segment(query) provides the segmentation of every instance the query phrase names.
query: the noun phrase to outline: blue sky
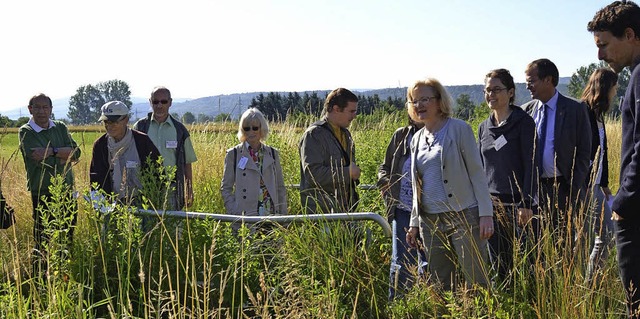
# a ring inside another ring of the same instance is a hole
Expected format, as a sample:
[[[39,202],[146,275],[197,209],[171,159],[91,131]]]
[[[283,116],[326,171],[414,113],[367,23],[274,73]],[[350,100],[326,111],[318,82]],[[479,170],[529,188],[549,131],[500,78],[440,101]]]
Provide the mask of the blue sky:
[[[523,82],[526,63],[543,56],[557,63],[561,76],[569,76],[579,67],[597,61],[595,44],[585,26],[595,12],[611,1],[547,1],[465,1],[401,0],[391,1],[305,0],[167,1],[126,0],[96,1],[88,0],[30,1],[4,1],[0,6],[0,39],[2,46],[0,53],[0,112],[26,106],[29,97],[42,91],[55,99],[73,95],[79,86],[114,79],[124,80],[131,86],[132,96],[146,97],[155,85],[164,85],[171,89],[174,97],[193,98],[223,94],[259,91],[299,91],[337,88],[370,89],[404,86],[424,77],[435,77],[446,85],[480,84],[488,71],[495,68],[508,68],[518,82]]]

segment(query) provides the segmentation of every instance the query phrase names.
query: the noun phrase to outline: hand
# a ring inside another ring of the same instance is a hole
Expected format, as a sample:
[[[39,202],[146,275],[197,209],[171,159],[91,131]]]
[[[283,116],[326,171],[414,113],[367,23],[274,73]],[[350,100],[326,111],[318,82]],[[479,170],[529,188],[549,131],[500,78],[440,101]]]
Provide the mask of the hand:
[[[531,209],[525,208],[518,208],[517,213],[517,221],[519,226],[525,226],[530,220],[533,216],[533,212]]]
[[[481,216],[479,220],[479,224],[480,238],[483,239],[488,239],[492,236],[494,232],[493,225],[493,217],[491,216]]]
[[[624,220],[622,219],[624,218],[619,215],[614,211],[613,210],[611,220],[618,221]]]
[[[356,180],[360,178],[361,173],[360,169],[355,162],[352,162],[350,166],[349,167],[349,173],[352,180]]]
[[[50,148],[36,147],[38,148],[32,148],[31,158],[35,160],[36,161],[41,161],[47,158],[52,155],[53,150]]]
[[[602,190],[605,196],[605,199],[608,201],[612,195],[612,194],[611,190],[607,187],[602,187]]]
[[[413,248],[419,247],[418,246],[417,239],[418,231],[418,227],[409,227],[408,231],[406,233],[406,241],[409,246]]]
[[[188,189],[185,195],[185,208],[186,208],[190,207],[193,203],[194,195],[193,196],[193,191],[191,187],[188,187]]]

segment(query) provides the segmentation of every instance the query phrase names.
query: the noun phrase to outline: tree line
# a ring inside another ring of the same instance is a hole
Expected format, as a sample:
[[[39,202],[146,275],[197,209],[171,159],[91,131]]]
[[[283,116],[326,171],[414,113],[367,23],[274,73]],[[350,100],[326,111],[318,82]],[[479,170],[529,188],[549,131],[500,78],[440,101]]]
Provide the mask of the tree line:
[[[108,101],[119,100],[131,108],[130,87],[125,81],[115,79],[107,81],[80,86],[69,100],[68,122],[75,125],[82,125],[96,123],[100,115],[100,107]],[[276,92],[261,93],[252,99],[248,107],[257,107],[269,121],[284,121],[288,119],[295,119],[312,117],[317,118],[321,116],[325,98],[329,91],[305,92],[301,94],[297,92],[280,93]],[[405,106],[405,97],[388,97],[383,100],[376,94],[371,95],[359,95],[358,113],[368,115],[376,113],[388,114],[399,110],[403,110]],[[478,117],[484,117],[489,113],[485,102],[475,106],[468,94],[460,94],[455,101],[454,116],[467,121],[473,121]],[[578,68],[571,77],[568,87],[568,94],[578,100],[590,76],[596,68],[606,67],[606,63],[602,61]],[[195,115],[189,111],[181,116],[175,113],[171,114],[188,124],[211,122],[221,122],[231,120],[231,115],[223,112],[215,117],[203,114]],[[630,70],[626,68],[619,74],[618,87],[610,114],[614,116],[619,115],[619,103],[624,94],[629,82]],[[0,127],[18,127],[28,122],[30,117],[24,116],[16,120],[11,120],[6,116],[0,115]]]
[[[262,112],[269,121],[283,121],[290,117],[298,117],[302,115],[308,115],[318,117],[322,114],[324,101],[328,92],[326,92],[321,96],[316,92],[309,93],[305,91],[302,95],[297,92],[291,92],[283,94],[275,92],[271,92],[266,94],[262,93],[252,99],[248,107],[256,107]],[[358,114],[371,114],[375,111],[390,113],[404,108],[405,102],[404,97],[389,97],[383,101],[377,94],[368,96],[358,95]]]

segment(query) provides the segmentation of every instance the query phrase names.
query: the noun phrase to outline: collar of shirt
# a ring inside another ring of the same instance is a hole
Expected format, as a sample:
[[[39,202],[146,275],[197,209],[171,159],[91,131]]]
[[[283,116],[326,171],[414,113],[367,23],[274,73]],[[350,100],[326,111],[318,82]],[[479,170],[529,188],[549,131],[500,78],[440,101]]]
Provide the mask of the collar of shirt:
[[[556,90],[554,94],[551,99],[550,99],[545,103],[539,100],[538,100],[537,104],[537,108],[540,112],[541,111],[544,104],[546,104],[551,110],[555,111],[557,105],[558,99],[559,94],[557,90]]]
[[[152,122],[157,124],[159,126],[166,124],[172,127],[174,127],[174,124],[170,116],[169,115],[165,121],[161,123],[155,120],[155,119],[152,115],[151,120]]]
[[[31,128],[37,133],[41,132],[41,131],[49,129],[55,126],[55,124],[50,118],[48,128],[43,128],[34,122],[33,118],[30,118],[29,122],[28,123]]]

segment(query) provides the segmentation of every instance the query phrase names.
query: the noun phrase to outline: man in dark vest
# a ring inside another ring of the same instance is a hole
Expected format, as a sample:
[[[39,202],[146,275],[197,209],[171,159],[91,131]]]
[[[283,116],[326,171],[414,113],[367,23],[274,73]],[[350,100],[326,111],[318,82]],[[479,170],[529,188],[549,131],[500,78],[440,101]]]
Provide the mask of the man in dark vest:
[[[169,202],[169,209],[181,209],[185,207],[189,207],[193,201],[192,174],[192,163],[197,160],[195,152],[191,141],[189,132],[183,124],[168,113],[172,103],[171,92],[165,87],[155,87],[152,92],[149,101],[153,111],[154,112],[148,113],[147,117],[139,120],[134,124],[134,129],[148,134],[151,139],[162,155],[164,162],[164,166],[176,166],[175,184],[171,185],[175,187],[175,191]]]

